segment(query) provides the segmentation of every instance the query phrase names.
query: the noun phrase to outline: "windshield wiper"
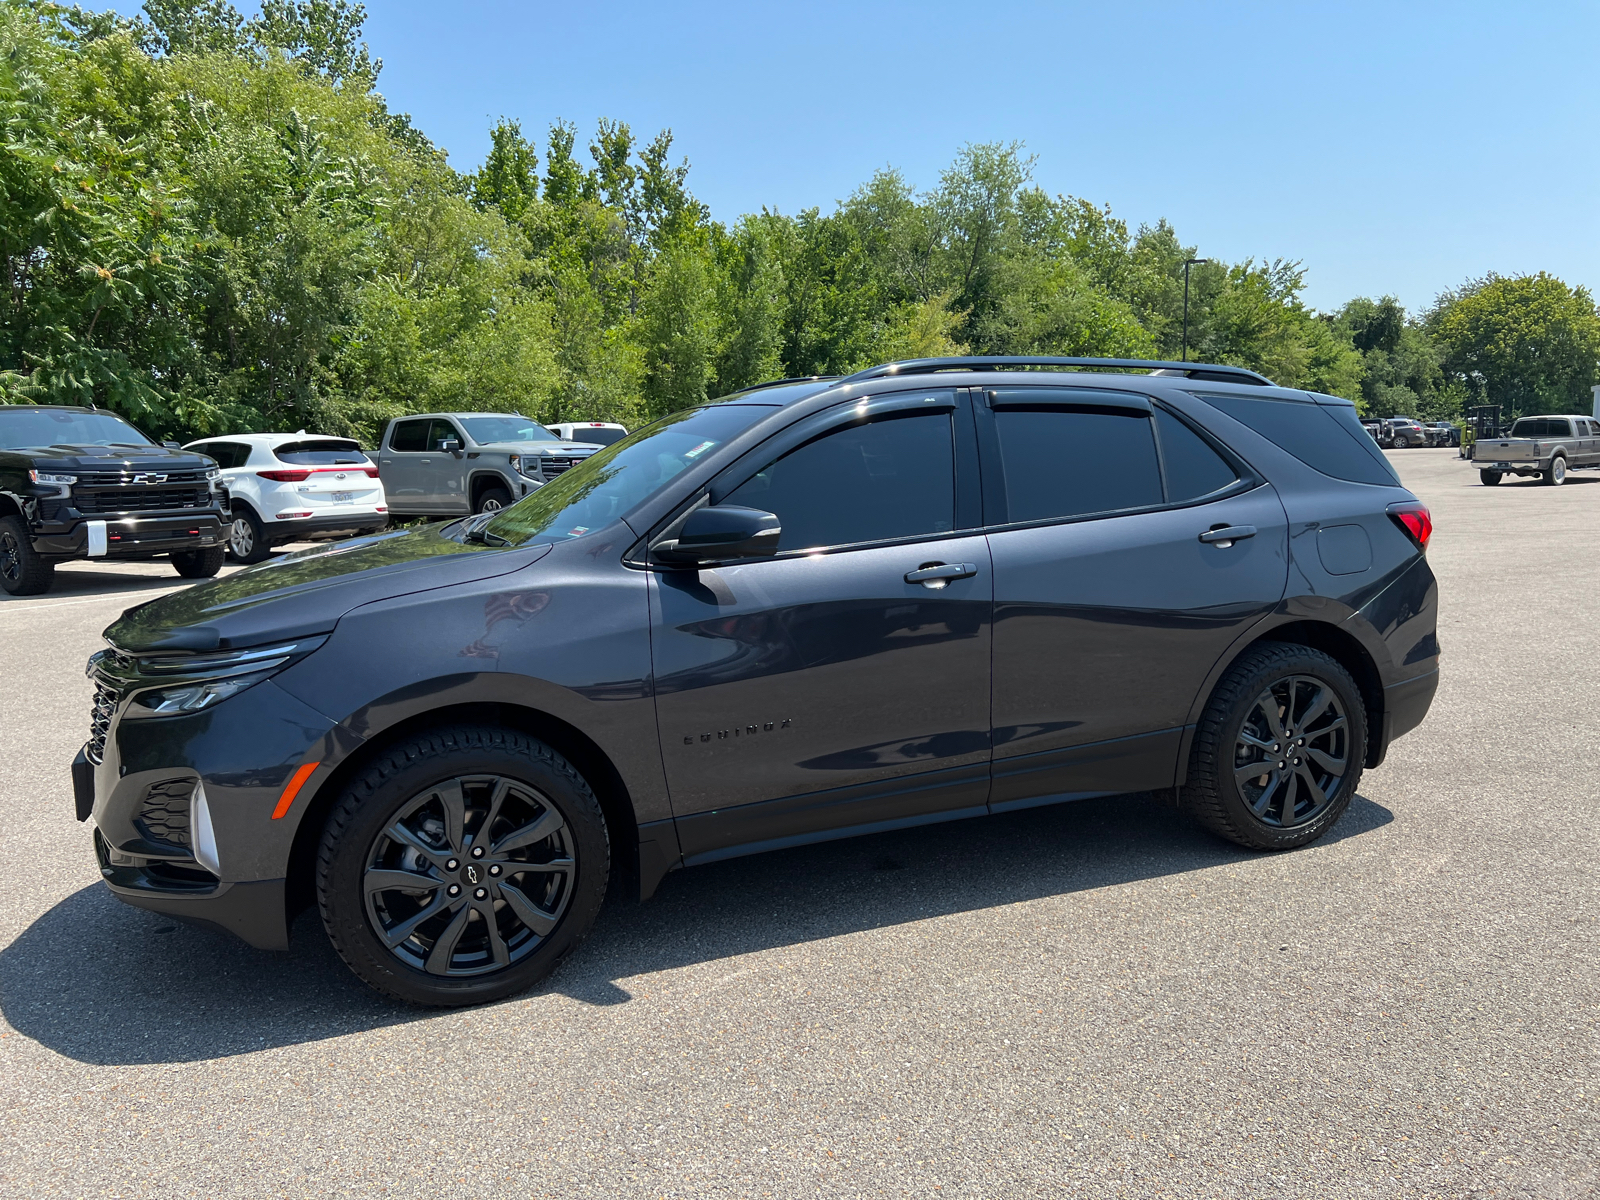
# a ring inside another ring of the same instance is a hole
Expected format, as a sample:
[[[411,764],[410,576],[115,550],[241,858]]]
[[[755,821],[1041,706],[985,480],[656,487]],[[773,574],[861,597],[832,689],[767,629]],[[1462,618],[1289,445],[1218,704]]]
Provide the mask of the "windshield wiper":
[[[513,544],[510,539],[490,531],[486,527],[495,514],[487,513],[474,523],[470,520],[463,525],[463,539],[478,544],[508,546]]]

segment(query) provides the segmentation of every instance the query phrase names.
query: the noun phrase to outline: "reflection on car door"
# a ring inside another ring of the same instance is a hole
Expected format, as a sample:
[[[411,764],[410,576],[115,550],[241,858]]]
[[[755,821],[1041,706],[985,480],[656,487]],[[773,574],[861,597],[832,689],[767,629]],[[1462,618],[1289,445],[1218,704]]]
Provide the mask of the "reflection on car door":
[[[985,513],[1001,512],[1005,523],[988,534],[995,574],[993,807],[996,811],[1075,796],[1125,792],[1172,786],[1185,721],[1206,676],[1232,641],[1280,602],[1287,584],[1286,518],[1275,492],[1266,484],[1252,486],[1208,441],[1171,413],[1127,395],[1107,394],[1098,400],[1067,389],[1023,388],[994,391],[978,410],[984,453]]]
[[[696,861],[871,826],[985,812],[988,786],[991,577],[986,541],[977,526],[976,458],[969,419],[952,391],[934,391],[843,423],[768,462],[749,462],[750,479],[731,477],[717,502],[776,512],[784,529],[778,558],[709,569],[656,573],[651,598],[657,710],[670,793],[685,856]],[[957,495],[968,496],[971,532],[959,528]],[[945,564],[947,577],[918,581],[919,570]],[[965,421],[959,456],[965,465],[958,487],[956,420]]]

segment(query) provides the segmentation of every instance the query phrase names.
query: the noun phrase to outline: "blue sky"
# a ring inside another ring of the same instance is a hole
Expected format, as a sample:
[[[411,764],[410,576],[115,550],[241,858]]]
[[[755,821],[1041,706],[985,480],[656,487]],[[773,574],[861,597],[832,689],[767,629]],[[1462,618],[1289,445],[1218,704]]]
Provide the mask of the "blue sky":
[[[575,3],[369,0],[365,40],[385,62],[378,88],[466,170],[480,163],[497,117],[517,117],[542,149],[544,129],[558,116],[576,122],[585,141],[598,116],[624,119],[644,138],[667,126],[691,165],[690,186],[722,221],[765,205],[788,212],[835,203],[881,166],[894,164],[919,188],[931,186],[963,142],[1020,140],[1036,156],[1036,183],[1109,205],[1132,225],[1165,217],[1205,256],[1303,259],[1311,304],[1330,309],[1352,295],[1393,293],[1415,310],[1471,275],[1547,270],[1594,290],[1600,283],[1596,152],[1600,4],[1588,3],[1185,4],[885,3]]]

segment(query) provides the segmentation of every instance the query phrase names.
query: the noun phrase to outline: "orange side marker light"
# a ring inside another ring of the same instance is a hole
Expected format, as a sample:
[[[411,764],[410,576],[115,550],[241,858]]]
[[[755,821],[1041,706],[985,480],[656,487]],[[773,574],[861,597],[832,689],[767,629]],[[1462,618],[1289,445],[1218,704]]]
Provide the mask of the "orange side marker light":
[[[318,761],[304,764],[298,768],[286,786],[272,814],[272,820],[280,819],[286,815],[298,793],[320,764]]]

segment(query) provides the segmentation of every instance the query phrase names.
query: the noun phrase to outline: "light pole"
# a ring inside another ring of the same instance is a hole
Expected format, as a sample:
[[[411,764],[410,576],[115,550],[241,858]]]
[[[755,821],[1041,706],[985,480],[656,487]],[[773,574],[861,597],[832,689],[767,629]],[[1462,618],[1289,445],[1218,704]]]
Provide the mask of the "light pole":
[[[1194,265],[1204,264],[1211,261],[1203,258],[1191,258],[1184,261],[1184,295],[1183,318],[1182,351],[1182,361],[1187,362],[1187,335],[1189,296],[1189,280],[1190,268]]]

